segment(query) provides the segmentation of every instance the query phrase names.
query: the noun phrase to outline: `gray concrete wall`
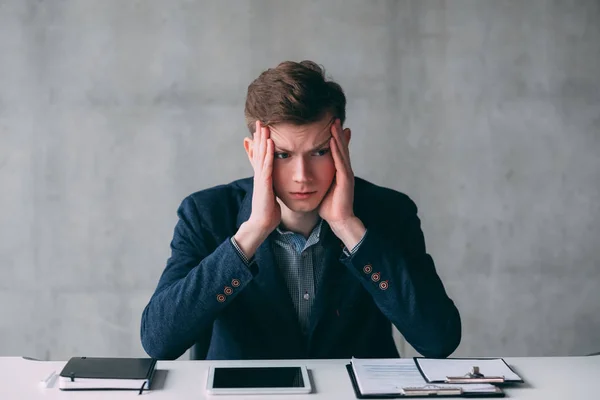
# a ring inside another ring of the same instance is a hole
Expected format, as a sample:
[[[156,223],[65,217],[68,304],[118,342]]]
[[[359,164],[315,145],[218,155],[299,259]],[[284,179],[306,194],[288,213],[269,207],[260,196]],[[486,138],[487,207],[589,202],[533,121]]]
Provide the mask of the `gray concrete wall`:
[[[460,308],[464,324],[463,340],[456,356],[578,355],[600,350],[600,5],[599,1],[463,1],[326,1],[306,2],[246,1],[0,0],[0,355],[25,355],[48,359],[65,359],[75,354],[128,356],[144,354],[139,341],[139,315],[154,289],[166,261],[178,204],[190,192],[251,174],[241,143],[244,136],[243,106],[246,86],[263,70],[283,60],[316,59],[345,88],[348,99],[348,124],[353,130],[351,150],[355,174],[408,193],[418,203],[428,246],[449,292]]]

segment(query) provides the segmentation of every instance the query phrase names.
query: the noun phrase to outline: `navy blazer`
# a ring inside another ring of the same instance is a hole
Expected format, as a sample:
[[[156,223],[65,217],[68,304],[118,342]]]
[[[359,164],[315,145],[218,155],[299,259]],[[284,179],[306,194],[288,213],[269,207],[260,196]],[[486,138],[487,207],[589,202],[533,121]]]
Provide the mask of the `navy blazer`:
[[[302,334],[288,289],[275,262],[269,237],[257,250],[254,264],[248,268],[229,240],[251,213],[253,179],[248,178],[198,192],[184,199],[178,210],[179,218],[171,245],[172,252],[154,293],[142,314],[141,337],[143,347],[150,356],[160,359],[176,359],[195,343],[203,359],[297,359],[310,358],[399,357],[392,335],[392,322],[418,352],[427,357],[446,357],[455,350],[461,339],[460,315],[437,274],[431,256],[427,254],[416,206],[405,194],[355,178],[354,213],[368,229],[360,248],[350,257],[345,256],[342,243],[329,229],[325,229],[325,270],[317,289],[307,335]]]

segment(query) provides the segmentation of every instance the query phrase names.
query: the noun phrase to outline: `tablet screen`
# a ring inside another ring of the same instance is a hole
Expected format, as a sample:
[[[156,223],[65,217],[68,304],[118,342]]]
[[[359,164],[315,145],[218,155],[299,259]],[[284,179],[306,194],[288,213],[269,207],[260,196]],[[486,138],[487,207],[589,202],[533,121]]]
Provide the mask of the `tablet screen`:
[[[301,370],[299,367],[239,367],[235,368],[225,367],[216,367],[214,370],[213,388],[217,389],[224,388],[295,388],[305,386]]]

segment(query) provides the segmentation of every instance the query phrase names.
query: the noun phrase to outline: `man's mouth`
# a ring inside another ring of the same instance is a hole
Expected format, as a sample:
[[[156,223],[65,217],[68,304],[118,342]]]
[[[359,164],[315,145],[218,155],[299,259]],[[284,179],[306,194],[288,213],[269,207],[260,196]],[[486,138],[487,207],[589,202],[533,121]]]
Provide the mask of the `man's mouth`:
[[[303,199],[307,198],[316,193],[316,191],[304,191],[300,192],[290,192],[290,194],[292,197],[293,198],[299,199]]]

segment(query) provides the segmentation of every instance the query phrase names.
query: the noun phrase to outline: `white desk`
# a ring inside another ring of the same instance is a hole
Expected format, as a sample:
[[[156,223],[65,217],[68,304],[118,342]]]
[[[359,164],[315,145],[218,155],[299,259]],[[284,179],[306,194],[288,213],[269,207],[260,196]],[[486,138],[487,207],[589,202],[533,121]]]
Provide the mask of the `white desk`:
[[[157,382],[161,388],[150,392],[144,392],[143,396],[149,399],[196,399],[237,400],[241,398],[256,399],[273,399],[316,400],[320,399],[335,400],[339,399],[349,400],[355,398],[345,367],[346,360],[303,360],[311,372],[313,384],[316,392],[308,395],[268,396],[209,396],[205,391],[206,382],[209,365],[246,365],[250,362],[228,361],[160,361],[157,365]],[[504,358],[525,380],[526,384],[516,388],[505,389],[508,399],[543,400],[559,399],[563,400],[590,399],[598,399],[600,395],[594,393],[600,379],[600,356],[586,357],[516,358]],[[0,400],[25,399],[116,399],[133,399],[140,398],[135,391],[113,391],[109,392],[95,391],[69,392],[60,391],[55,382],[54,387],[47,389],[40,388],[38,382],[47,377],[54,369],[58,374],[66,362],[31,361],[16,357],[0,357]],[[282,363],[281,361],[254,361],[250,363],[276,365]],[[165,374],[158,371],[168,370],[165,379],[161,379]]]

